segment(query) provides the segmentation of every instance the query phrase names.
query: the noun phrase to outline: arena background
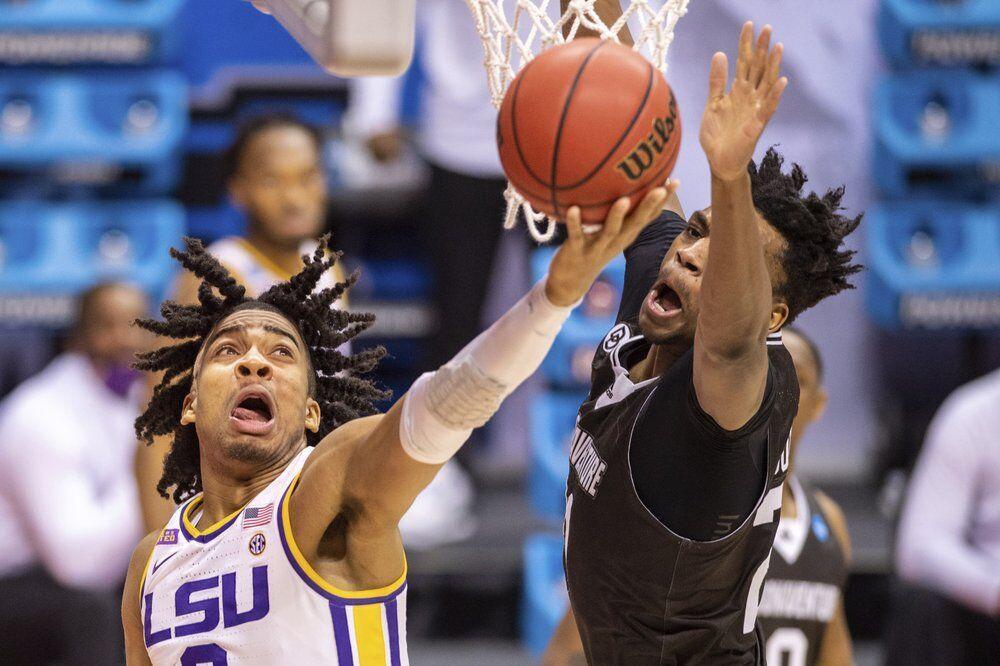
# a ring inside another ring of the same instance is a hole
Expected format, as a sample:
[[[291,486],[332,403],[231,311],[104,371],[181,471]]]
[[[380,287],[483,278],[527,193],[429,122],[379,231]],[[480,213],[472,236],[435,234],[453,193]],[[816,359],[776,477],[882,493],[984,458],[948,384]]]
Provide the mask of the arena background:
[[[846,183],[846,208],[869,211],[854,243],[867,267],[858,290],[830,299],[801,318],[800,326],[815,338],[826,360],[830,408],[803,445],[798,468],[837,499],[846,511],[856,553],[845,601],[860,663],[879,663],[892,577],[893,528],[907,479],[934,411],[955,387],[1000,366],[1000,206],[1000,145],[995,100],[1000,98],[1000,11],[988,0],[932,3],[928,0],[849,0],[831,3],[693,1],[670,51],[668,79],[678,95],[687,132],[677,170],[687,211],[708,204],[707,168],[695,137],[712,52],[730,48],[743,20],[771,23],[786,46],[785,68],[792,86],[760,145],[779,143],[784,154],[806,166],[815,190]],[[240,232],[242,220],[226,198],[220,174],[220,157],[241,120],[263,111],[290,110],[324,129],[332,195],[328,223],[349,265],[364,271],[352,295],[352,309],[374,309],[380,321],[362,344],[384,343],[391,350],[380,377],[398,393],[414,379],[435,317],[428,304],[428,252],[418,244],[426,170],[412,147],[392,166],[377,164],[341,125],[352,89],[319,69],[271,19],[234,0],[0,0],[0,387],[4,394],[42,368],[58,351],[76,293],[99,280],[123,278],[138,283],[157,299],[166,292],[174,271],[166,250],[185,233],[209,240]],[[579,355],[606,331],[622,266],[613,266],[597,294],[533,380],[462,457],[476,484],[475,531],[460,542],[411,551],[410,649],[415,663],[527,663],[543,644],[563,605],[559,536],[565,464],[560,457],[582,389]],[[544,266],[544,247],[525,260],[521,227],[507,234],[493,278],[486,321],[517,297]],[[401,117],[412,127],[421,123],[424,42],[418,32],[416,62],[405,77]],[[468,32],[454,35],[456,55],[477,40],[463,0],[440,0]],[[457,210],[455,224],[500,224],[499,219],[466,219]]]

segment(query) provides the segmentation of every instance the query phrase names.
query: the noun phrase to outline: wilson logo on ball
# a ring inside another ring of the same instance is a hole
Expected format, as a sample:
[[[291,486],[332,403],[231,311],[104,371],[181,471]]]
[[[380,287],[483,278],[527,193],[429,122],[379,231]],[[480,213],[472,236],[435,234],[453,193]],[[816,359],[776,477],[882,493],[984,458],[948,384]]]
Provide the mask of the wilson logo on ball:
[[[622,160],[615,166],[630,181],[639,180],[654,163],[668,145],[675,126],[675,105],[671,99],[671,112],[667,117],[653,119],[652,131]]]

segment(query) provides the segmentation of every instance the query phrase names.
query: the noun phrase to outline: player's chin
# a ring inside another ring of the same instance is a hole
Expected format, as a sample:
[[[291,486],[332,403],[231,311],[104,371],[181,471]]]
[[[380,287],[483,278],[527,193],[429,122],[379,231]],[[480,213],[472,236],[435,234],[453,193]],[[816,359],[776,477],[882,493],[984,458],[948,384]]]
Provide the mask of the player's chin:
[[[646,340],[653,344],[663,344],[680,339],[687,328],[686,313],[681,312],[667,318],[654,316],[648,309],[645,303],[640,311],[638,323],[641,331]]]

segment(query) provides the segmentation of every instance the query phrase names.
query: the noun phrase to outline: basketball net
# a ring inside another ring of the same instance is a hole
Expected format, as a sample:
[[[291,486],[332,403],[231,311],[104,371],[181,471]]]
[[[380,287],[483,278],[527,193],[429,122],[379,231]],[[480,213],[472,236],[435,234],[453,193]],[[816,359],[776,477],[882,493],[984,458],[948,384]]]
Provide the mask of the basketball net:
[[[553,46],[573,39],[581,28],[592,30],[602,38],[619,42],[618,34],[624,25],[629,24],[634,41],[634,49],[641,52],[663,73],[667,68],[666,54],[673,39],[676,23],[686,12],[690,0],[621,0],[622,14],[611,26],[605,25],[599,17],[594,5],[602,0],[570,0],[565,12],[560,13],[560,0],[465,0],[471,10],[484,47],[485,65],[492,102],[498,110],[510,83],[519,71],[539,53]],[[508,205],[504,227],[509,229],[515,226],[519,209],[523,212],[530,233],[537,242],[543,243],[552,239],[556,229],[555,220],[535,211],[508,183],[505,195]]]

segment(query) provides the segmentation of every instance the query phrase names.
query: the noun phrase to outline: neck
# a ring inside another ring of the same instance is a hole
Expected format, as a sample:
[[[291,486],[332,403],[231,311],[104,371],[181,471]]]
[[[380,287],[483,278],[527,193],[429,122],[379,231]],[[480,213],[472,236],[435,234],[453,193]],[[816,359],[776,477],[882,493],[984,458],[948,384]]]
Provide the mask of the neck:
[[[203,496],[201,515],[197,522],[197,527],[201,529],[212,525],[242,508],[278,477],[305,445],[304,439],[296,446],[288,449],[284,454],[272,460],[256,464],[238,463],[229,458],[224,461],[202,460],[201,471],[203,478]]]
[[[269,259],[286,273],[292,275],[302,269],[301,248],[299,243],[286,243],[276,242],[262,234],[251,226],[246,236],[246,240],[259,252]]]
[[[640,382],[664,374],[683,353],[683,350],[662,344],[654,344],[650,348],[646,356],[632,367],[629,372],[633,381]]]

